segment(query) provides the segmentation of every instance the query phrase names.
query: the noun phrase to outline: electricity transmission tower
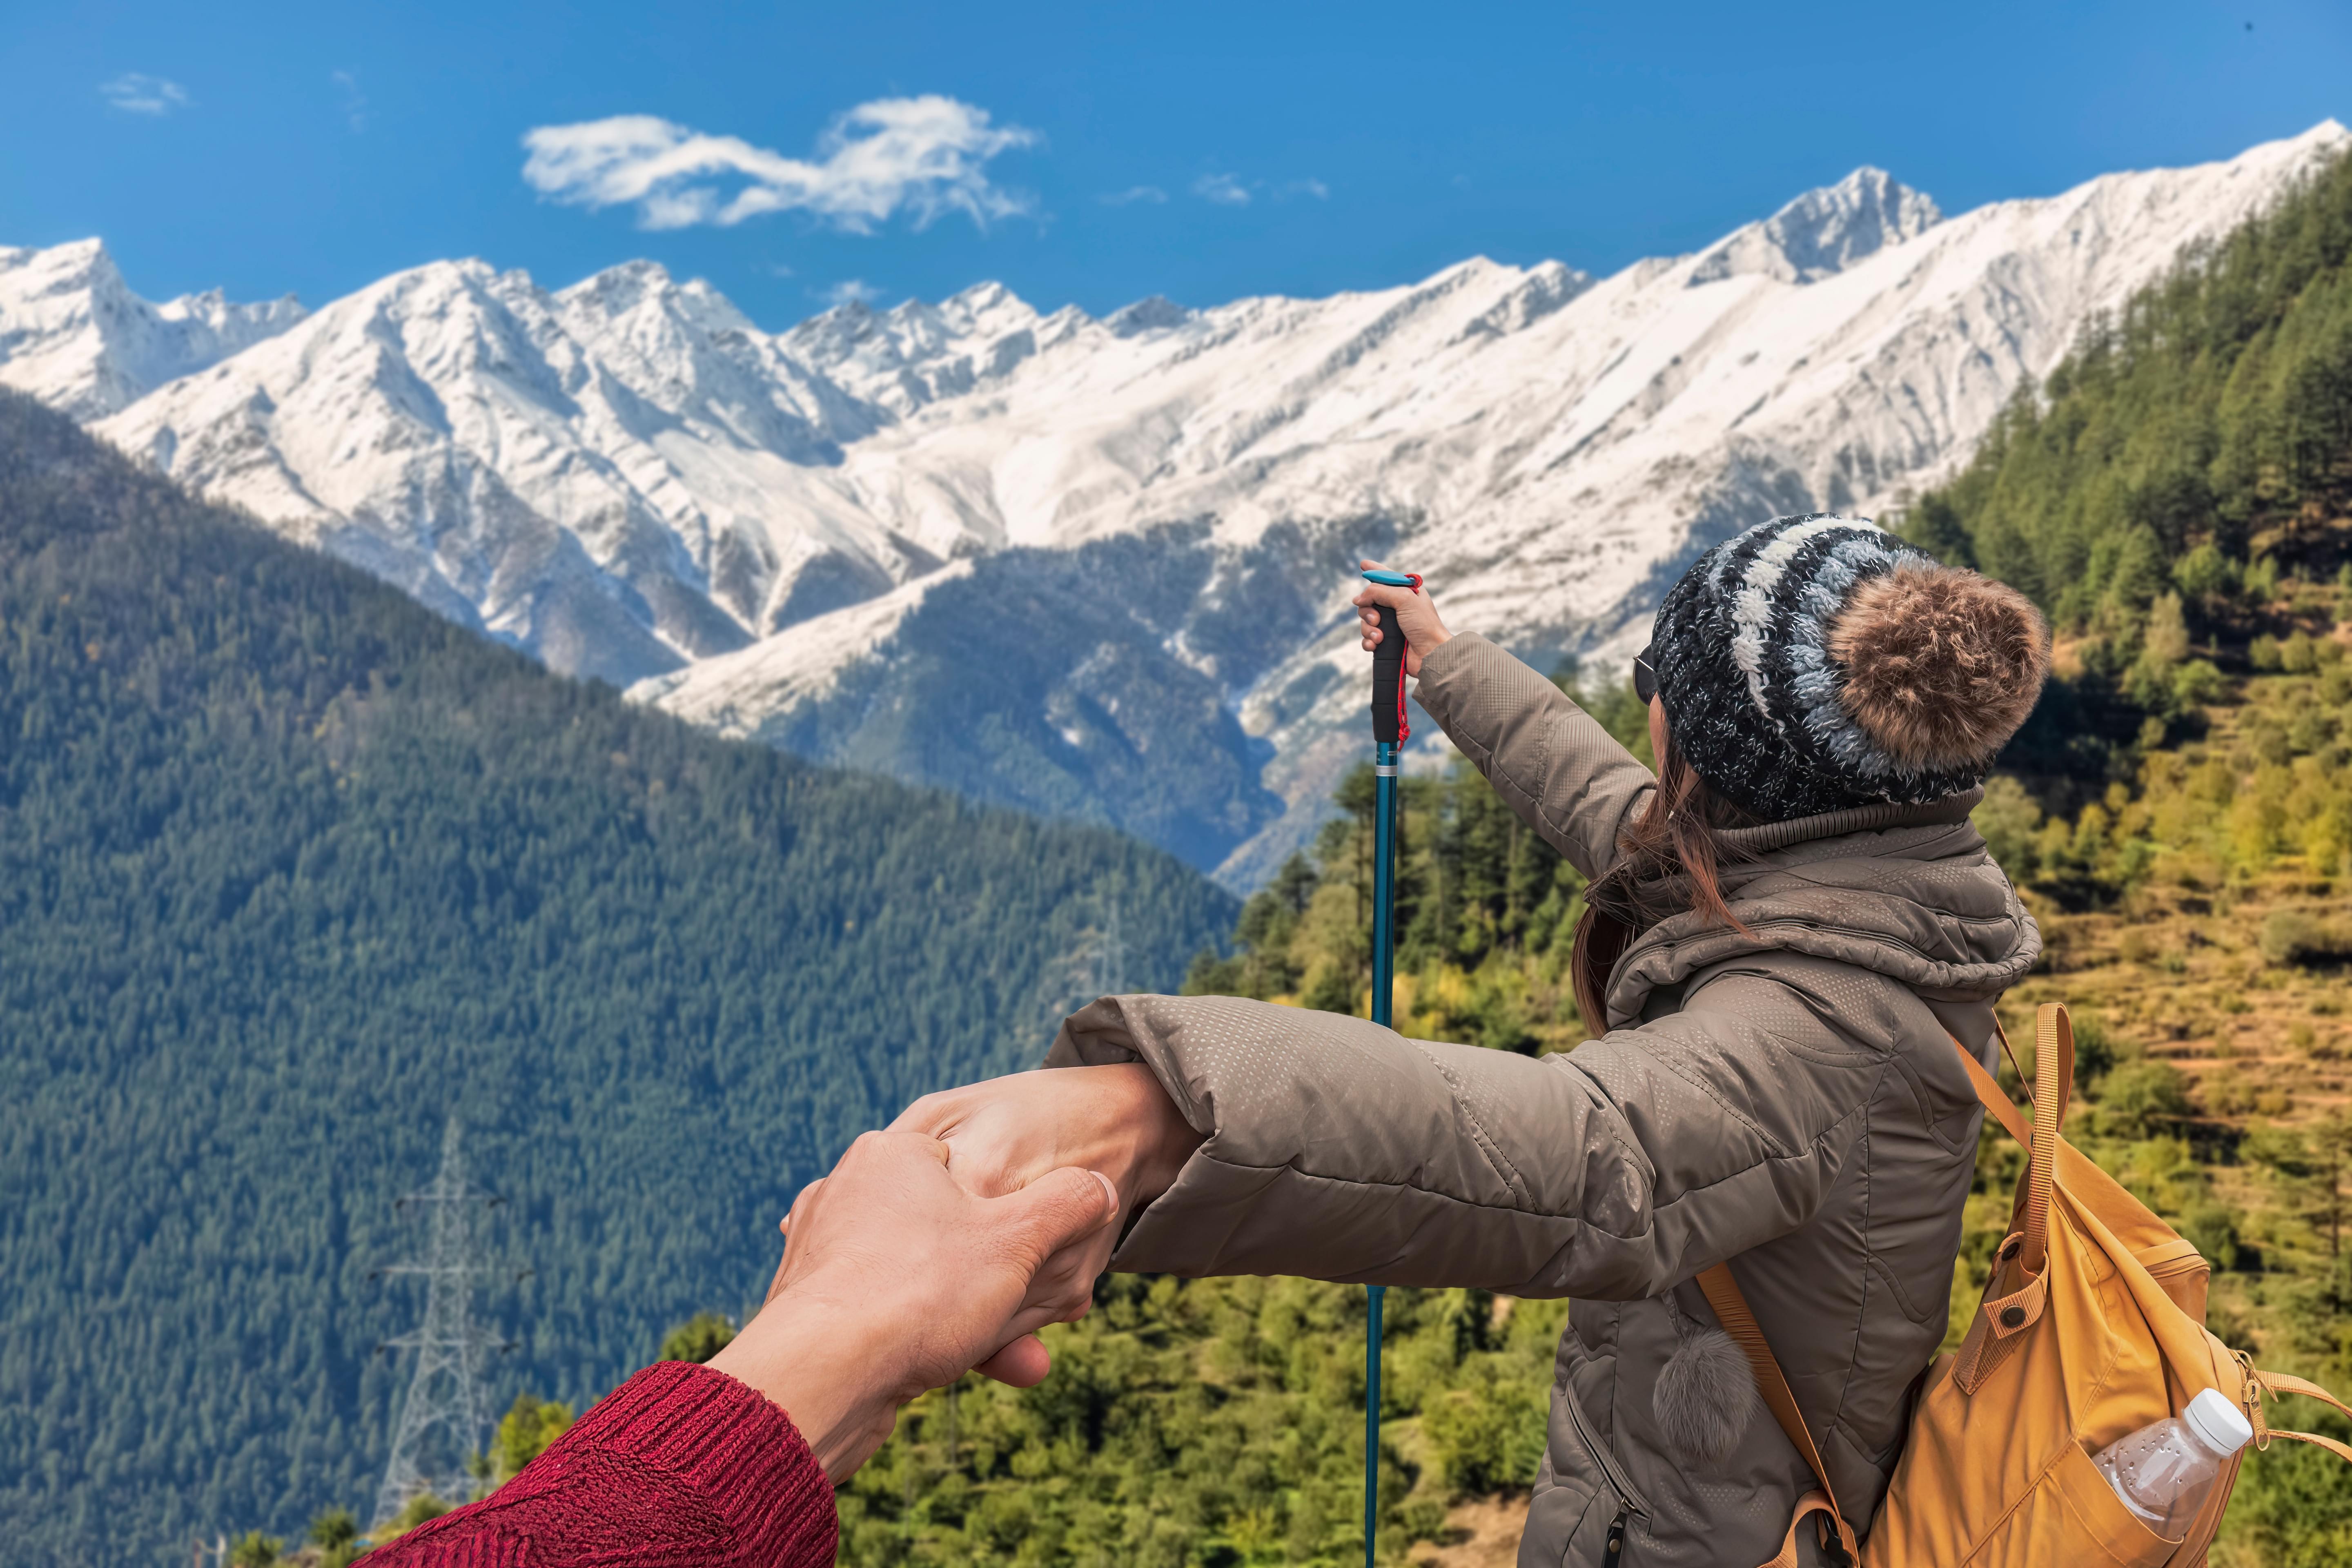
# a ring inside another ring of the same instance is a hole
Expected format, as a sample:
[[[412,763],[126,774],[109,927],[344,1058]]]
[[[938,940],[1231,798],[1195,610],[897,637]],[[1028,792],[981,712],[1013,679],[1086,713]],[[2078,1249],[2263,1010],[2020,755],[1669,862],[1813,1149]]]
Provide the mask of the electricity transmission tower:
[[[1108,902],[1104,927],[1088,955],[1091,960],[1089,978],[1095,995],[1122,994],[1126,987],[1126,957],[1120,925],[1120,901],[1115,893]]]
[[[1097,894],[1100,920],[1083,928],[1076,942],[1046,966],[1038,1026],[1048,1041],[1068,1014],[1098,997],[1126,994],[1128,987],[1128,957],[1121,931],[1122,900],[1117,889]]]
[[[475,1259],[475,1213],[498,1200],[471,1186],[465,1178],[458,1122],[453,1115],[445,1128],[440,1167],[430,1187],[401,1200],[401,1205],[420,1205],[428,1212],[429,1241],[425,1261],[394,1266],[383,1272],[424,1275],[428,1285],[424,1323],[380,1348],[415,1350],[416,1355],[375,1509],[374,1524],[388,1524],[412,1498],[428,1491],[451,1503],[465,1501],[473,1488],[466,1462],[481,1449],[489,1412],[482,1374],[487,1353],[505,1347],[494,1332],[473,1322],[473,1277],[488,1271]]]

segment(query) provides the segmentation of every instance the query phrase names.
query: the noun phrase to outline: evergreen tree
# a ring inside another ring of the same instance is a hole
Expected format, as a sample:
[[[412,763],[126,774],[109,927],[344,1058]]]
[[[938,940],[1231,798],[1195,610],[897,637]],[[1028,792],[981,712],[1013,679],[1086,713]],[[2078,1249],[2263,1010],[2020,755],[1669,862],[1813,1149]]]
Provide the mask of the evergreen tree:
[[[663,1339],[656,1360],[705,1363],[733,1340],[738,1331],[734,1321],[722,1313],[701,1312],[671,1331]]]
[[[486,1478],[493,1488],[504,1485],[570,1428],[576,1417],[572,1405],[542,1400],[527,1392],[518,1394],[511,1407],[499,1422]]]

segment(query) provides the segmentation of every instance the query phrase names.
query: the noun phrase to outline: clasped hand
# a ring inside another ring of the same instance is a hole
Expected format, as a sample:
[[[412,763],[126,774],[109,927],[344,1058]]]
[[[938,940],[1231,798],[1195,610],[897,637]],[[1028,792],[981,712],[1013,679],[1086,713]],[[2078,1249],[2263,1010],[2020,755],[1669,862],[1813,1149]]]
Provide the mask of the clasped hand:
[[[1110,1227],[1118,1207],[1111,1181],[1087,1168],[1055,1167],[1003,1197],[975,1197],[949,1174],[949,1146],[926,1135],[885,1131],[859,1137],[828,1177],[803,1191],[793,1205],[784,1258],[761,1311],[709,1364],[764,1394],[792,1418],[828,1475],[837,1482],[855,1471],[890,1433],[898,1408],[919,1393],[944,1384],[1044,1325],[1068,1316],[1065,1292],[1046,1281],[1047,1263]],[[1034,1382],[1047,1370],[1041,1345],[1033,1359],[1008,1364],[1015,1381]]]
[[[783,1224],[789,1246],[761,1312],[710,1364],[760,1389],[787,1410],[836,1482],[854,1471],[890,1432],[899,1405],[971,1369],[1019,1387],[1039,1382],[1051,1365],[1037,1328],[1082,1317],[1129,1215],[1166,1190],[1202,1141],[1146,1066],[1129,1064],[1030,1071],[923,1097],[884,1131],[859,1138],[832,1173],[803,1191]],[[1395,609],[1408,643],[1407,673],[1449,637],[1426,593],[1368,584],[1354,599],[1367,651],[1380,643],[1379,609]]]
[[[830,1174],[802,1191],[784,1223],[789,1245],[761,1311],[709,1365],[757,1389],[786,1411],[836,1483],[855,1471],[890,1433],[899,1405],[973,1369],[1019,1387],[1037,1383],[1051,1365],[1036,1329],[1083,1316],[1127,1215],[1165,1189],[1198,1140],[1145,1068],[1108,1066],[1024,1073],[928,1097],[910,1107],[889,1130],[858,1138]]]
[[[1149,1068],[1129,1064],[1044,1069],[1012,1075],[923,1097],[892,1123],[892,1131],[927,1134],[945,1144],[950,1172],[967,1191],[984,1198],[1016,1193],[1059,1167],[1079,1166],[1103,1173],[1118,1194],[1117,1222],[1078,1238],[1045,1263],[1035,1285],[1059,1310],[1050,1321],[1076,1321],[1090,1306],[1094,1281],[1105,1268],[1129,1214],[1166,1190],[1202,1139],[1178,1111]],[[1016,1338],[976,1370],[1021,1387],[1036,1381],[1046,1366],[1045,1349],[1033,1334]]]

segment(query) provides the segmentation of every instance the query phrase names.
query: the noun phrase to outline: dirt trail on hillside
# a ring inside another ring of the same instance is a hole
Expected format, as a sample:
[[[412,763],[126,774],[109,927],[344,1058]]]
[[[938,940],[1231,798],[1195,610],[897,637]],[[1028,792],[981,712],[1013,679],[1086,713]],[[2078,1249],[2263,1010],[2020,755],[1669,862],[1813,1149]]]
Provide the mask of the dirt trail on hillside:
[[[1411,1554],[1413,1563],[1438,1568],[1512,1568],[1530,1503],[1526,1494],[1507,1495],[1471,1500],[1454,1507],[1447,1515],[1448,1544],[1416,1543]]]

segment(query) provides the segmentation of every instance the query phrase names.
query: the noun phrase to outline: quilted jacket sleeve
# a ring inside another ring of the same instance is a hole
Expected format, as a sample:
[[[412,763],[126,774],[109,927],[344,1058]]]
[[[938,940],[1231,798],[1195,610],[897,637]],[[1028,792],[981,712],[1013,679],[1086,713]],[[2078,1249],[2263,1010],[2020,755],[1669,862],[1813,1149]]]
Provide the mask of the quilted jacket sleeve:
[[[1734,971],[1697,982],[1685,1008],[1670,1016],[1544,1059],[1407,1038],[1362,1020],[1232,998],[1112,997],[1089,1005],[1065,1024],[1047,1065],[1144,1061],[1204,1141],[1169,1191],[1139,1214],[1112,1262],[1115,1268],[1195,1275],[1272,1272],[1378,1284],[1484,1287],[1517,1294],[1630,1300],[1648,1296],[1804,1224],[1851,1158],[1867,1102],[1889,1064],[1885,1049],[1841,1037],[1786,979]]]
[[[1589,879],[1598,879],[1618,858],[1617,841],[1623,820],[1643,805],[1654,777],[1599,723],[1546,679],[1497,646],[1475,634],[1463,634],[1440,646],[1424,658],[1414,697],[1517,815]]]

